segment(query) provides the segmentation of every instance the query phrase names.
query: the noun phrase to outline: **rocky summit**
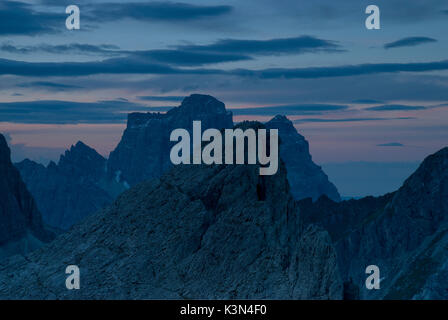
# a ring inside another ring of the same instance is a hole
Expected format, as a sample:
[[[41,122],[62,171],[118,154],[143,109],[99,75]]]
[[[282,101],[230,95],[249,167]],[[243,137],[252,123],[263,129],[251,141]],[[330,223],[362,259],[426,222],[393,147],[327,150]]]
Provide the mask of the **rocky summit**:
[[[36,206],[33,198],[22,181],[19,173],[10,161],[10,150],[3,135],[0,134],[0,260],[2,260],[7,256],[15,254],[25,254],[29,252],[54,238],[53,234],[44,228],[41,215]]]
[[[43,216],[44,222],[50,226],[64,230],[112,202],[118,194],[125,190],[125,186],[111,179],[107,179],[106,170],[106,159],[100,155],[93,149],[79,141],[61,156],[58,164],[51,162],[47,167],[29,160],[24,160],[16,165],[28,188],[36,200],[37,205]]]
[[[48,245],[30,254],[26,259],[18,256],[0,265],[0,299],[40,298],[51,299],[151,299],[192,298],[267,299],[341,299],[343,287],[337,264],[336,255],[327,232],[312,225],[304,227],[301,221],[300,213],[289,191],[284,164],[282,162],[276,175],[260,177],[258,165],[178,165],[160,178],[141,183],[120,195],[114,203],[77,225]],[[79,265],[81,277],[81,290],[70,290],[65,289],[65,269],[69,265]]]
[[[201,121],[203,129],[214,128],[218,129],[233,128],[232,113],[226,110],[224,104],[211,96],[194,94],[185,98],[180,106],[169,110],[166,114],[156,113],[132,113],[128,115],[127,127],[123,134],[122,138],[115,150],[111,152],[108,163],[108,172],[111,177],[116,177],[131,186],[148,179],[158,177],[172,166],[169,155],[172,144],[170,140],[170,135],[173,130],[180,128],[187,129],[191,134],[193,120]]]
[[[327,198],[323,198],[313,204],[309,201],[303,201],[299,203],[304,220],[314,224],[318,224],[328,230],[337,249],[339,265],[343,279],[347,282],[351,280],[359,285],[361,299],[447,299],[448,283],[446,276],[448,268],[448,147],[426,158],[414,174],[409,177],[398,191],[378,198],[369,197],[359,200],[353,200],[336,203]],[[363,284],[366,278],[365,269],[369,265],[376,265],[381,269],[381,290],[367,290]]]

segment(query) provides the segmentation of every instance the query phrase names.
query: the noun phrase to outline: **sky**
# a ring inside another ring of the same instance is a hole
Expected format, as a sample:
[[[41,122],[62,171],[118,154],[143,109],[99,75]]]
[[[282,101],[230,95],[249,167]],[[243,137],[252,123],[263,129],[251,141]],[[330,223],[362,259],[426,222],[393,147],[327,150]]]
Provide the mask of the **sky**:
[[[254,119],[265,121],[277,114],[287,115],[309,142],[313,159],[318,163],[380,162],[385,163],[403,162],[416,163],[448,144],[448,40],[446,34],[448,23],[448,2],[439,0],[346,0],[342,1],[268,0],[179,0],[175,1],[53,0],[14,1],[2,0],[0,4],[0,131],[7,134],[16,160],[27,157],[43,162],[53,159],[78,140],[82,140],[106,156],[117,144],[125,127],[127,113],[133,111],[156,111],[179,105],[183,97],[196,93],[210,94],[222,101],[233,111],[235,121]],[[366,6],[376,4],[380,8],[381,30],[368,30],[365,26]],[[73,4],[80,8],[81,30],[67,30],[65,7]]]

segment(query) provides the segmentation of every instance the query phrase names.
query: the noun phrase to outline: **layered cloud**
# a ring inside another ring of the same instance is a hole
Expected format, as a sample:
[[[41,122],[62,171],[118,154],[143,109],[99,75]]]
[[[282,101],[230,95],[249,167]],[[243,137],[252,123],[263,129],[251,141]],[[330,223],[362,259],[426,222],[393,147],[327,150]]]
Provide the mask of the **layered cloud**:
[[[0,112],[2,115],[1,122],[56,124],[96,123],[123,123],[126,119],[128,112],[139,111],[146,111],[150,110],[148,107],[120,100],[113,100],[109,101],[85,102],[59,101],[39,101],[0,103]]]
[[[57,31],[58,24],[64,25],[65,21],[65,13],[58,14],[54,13],[36,11],[32,5],[22,2],[3,0],[0,3],[0,36],[9,35],[19,35],[23,34],[28,35],[33,35],[45,33],[53,33]]]
[[[405,145],[401,143],[397,142],[389,142],[391,143],[378,144],[375,146],[384,147],[404,147]]]
[[[22,83],[18,84],[17,87],[24,88],[39,89],[43,89],[49,91],[59,91],[78,90],[84,88],[80,86],[71,85],[67,84],[59,83],[44,81],[33,81],[35,82],[30,82]]]
[[[227,5],[210,5],[208,6],[166,1],[152,1],[150,2],[132,2],[124,3],[108,2],[87,6],[96,21],[114,21],[127,18],[143,21],[152,21],[156,20],[171,21],[190,21],[203,18],[210,18],[230,14],[233,8]]]
[[[391,118],[381,117],[371,117],[369,118],[366,117],[362,118],[337,118],[333,119],[323,118],[305,118],[299,119],[294,121],[294,123],[302,123],[306,122],[319,123],[332,123],[353,122],[364,122],[379,121],[400,120],[409,120],[416,119],[413,117],[395,117]]]
[[[321,67],[297,68],[274,68],[257,70],[243,69],[224,70],[216,69],[184,69],[173,67],[167,64],[155,63],[133,56],[128,57],[107,59],[102,61],[84,62],[27,62],[4,59],[0,59],[0,75],[11,75],[34,76],[84,76],[98,74],[195,74],[199,75],[210,74],[215,74],[266,79],[273,79],[277,78],[290,79],[295,79],[299,78],[306,79],[327,78],[366,75],[385,73],[415,72],[436,71],[448,70],[448,60],[430,62],[410,63],[385,63],[352,65]]]
[[[143,50],[136,51],[128,50],[122,50],[117,46],[104,44],[96,45],[81,43],[72,43],[60,45],[43,44],[23,46],[16,45],[11,42],[5,42],[0,45],[0,50],[14,54],[33,54],[41,52],[46,53],[64,55],[68,54],[73,55],[95,55],[100,57],[121,56],[128,60],[138,59],[144,63],[150,62],[181,66],[199,66],[219,63],[251,60],[255,57],[260,56],[293,55],[308,53],[317,53],[324,52],[331,53],[344,51],[339,44],[334,41],[325,40],[309,36],[301,36],[297,37],[263,40],[238,40],[232,39],[222,40],[206,45],[187,45],[175,46],[174,49],[165,49]]]
[[[423,110],[427,108],[423,106],[401,105],[397,104],[392,104],[394,105],[385,105],[377,106],[366,108],[366,110],[373,111],[410,111]]]
[[[437,42],[437,40],[429,37],[408,37],[392,42],[390,42],[384,45],[384,49],[389,49],[403,47],[407,47],[416,46],[424,44]]]
[[[300,37],[283,38],[264,40],[247,40],[227,39],[218,41],[208,45],[185,45],[176,47],[180,50],[206,52],[235,53],[249,55],[270,55],[293,54],[300,54],[312,52],[340,52],[344,51],[338,43],[334,41],[326,40],[310,36],[298,36]]]
[[[242,115],[246,116],[250,115],[265,116],[281,114],[284,115],[311,115],[324,114],[329,112],[333,112],[344,111],[349,109],[349,107],[345,105],[316,104],[306,104],[304,105],[284,105],[280,106],[258,107],[231,109],[234,115]]]

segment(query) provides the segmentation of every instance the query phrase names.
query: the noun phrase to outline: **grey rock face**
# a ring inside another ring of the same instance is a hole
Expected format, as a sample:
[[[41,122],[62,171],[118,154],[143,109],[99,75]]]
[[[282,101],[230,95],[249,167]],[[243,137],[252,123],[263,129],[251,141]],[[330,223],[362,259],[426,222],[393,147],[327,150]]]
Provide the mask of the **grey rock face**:
[[[282,163],[275,176],[260,176],[258,166],[227,165],[213,166],[177,166],[160,178],[140,184],[122,194],[113,205],[90,217],[45,247],[32,253],[27,259],[15,258],[0,265],[0,299],[23,298],[69,299],[74,298],[117,299],[204,298],[342,299],[342,284],[339,274],[335,252],[327,233],[316,227],[303,228],[297,208],[289,190],[285,168]],[[81,290],[65,290],[65,267],[70,264],[79,265],[81,272]]]
[[[100,155],[93,149],[79,142],[62,156],[58,164],[50,163],[48,168],[27,159],[16,165],[34,197],[46,223],[60,229],[66,229],[110,203],[124,190],[140,182],[160,176],[172,166],[169,156],[172,145],[169,138],[173,129],[184,128],[190,131],[194,120],[201,120],[202,130],[210,128],[233,128],[232,113],[227,111],[223,103],[208,95],[194,94],[185,98],[180,106],[169,111],[165,114],[155,113],[132,113],[128,115],[127,127],[119,144],[107,160]],[[339,201],[339,194],[320,167],[314,164],[309,153],[308,142],[296,131],[291,122],[285,117],[277,116],[265,125],[269,128],[277,128],[282,142],[280,146],[280,156],[286,163],[292,194],[297,199],[311,197],[315,200],[321,195],[326,195],[335,200]]]
[[[93,149],[81,142],[79,142],[61,156],[58,165],[52,162],[46,167],[29,160],[24,160],[16,165],[25,183],[36,200],[37,205],[43,216],[44,222],[53,227],[61,229],[67,229],[87,216],[97,211],[112,202],[117,194],[126,189],[112,180],[107,179],[106,170],[106,160]]]
[[[337,249],[340,269],[345,282],[351,277],[360,288],[361,298],[368,299],[386,298],[392,299],[433,298],[448,298],[448,284],[442,278],[447,267],[448,251],[448,148],[445,148],[426,158],[414,174],[409,177],[397,192],[377,198],[370,197],[360,200],[345,201],[338,204],[324,198],[314,204],[303,202],[299,204],[305,219],[312,223],[316,223],[328,229]],[[382,280],[380,290],[366,290],[364,283],[366,276],[364,272],[366,267],[373,264],[380,268]]]
[[[313,162],[309,150],[309,145],[305,138],[297,132],[291,121],[284,116],[278,115],[265,124],[268,129],[278,129],[281,141],[280,148],[280,156],[286,165],[288,173],[288,180],[291,186],[291,192],[295,199],[300,200],[309,197],[316,201],[320,196],[325,195],[335,201],[340,201],[340,196],[335,186],[329,180],[327,175],[323,172],[322,168]]]
[[[131,186],[148,179],[158,177],[171,167],[169,155],[172,144],[170,140],[170,134],[174,129],[183,128],[191,132],[193,120],[201,120],[203,130],[210,128],[233,128],[232,113],[227,111],[224,104],[211,96],[194,94],[185,98],[180,106],[169,110],[166,114],[154,113],[132,113],[128,115],[127,127],[120,142],[116,148],[110,155],[108,164],[109,177],[117,177]]]
[[[54,238],[53,234],[45,229],[42,222],[41,216],[35,204],[34,200],[21,179],[19,173],[10,161],[10,151],[5,140],[4,136],[0,134],[0,259],[13,254],[25,254],[39,246],[44,242],[47,242]]]

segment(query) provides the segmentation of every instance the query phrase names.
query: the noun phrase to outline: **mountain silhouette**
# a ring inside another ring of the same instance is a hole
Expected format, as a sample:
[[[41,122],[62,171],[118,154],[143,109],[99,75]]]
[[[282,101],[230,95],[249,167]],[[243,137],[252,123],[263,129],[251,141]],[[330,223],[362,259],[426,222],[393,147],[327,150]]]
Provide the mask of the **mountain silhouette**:
[[[12,254],[26,254],[31,251],[54,238],[54,234],[44,227],[40,213],[36,206],[33,198],[22,181],[19,173],[10,161],[10,150],[3,135],[0,133],[0,260]]]

